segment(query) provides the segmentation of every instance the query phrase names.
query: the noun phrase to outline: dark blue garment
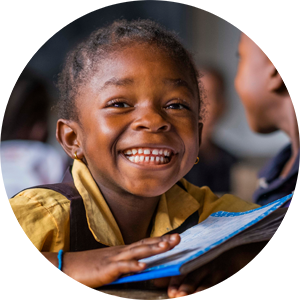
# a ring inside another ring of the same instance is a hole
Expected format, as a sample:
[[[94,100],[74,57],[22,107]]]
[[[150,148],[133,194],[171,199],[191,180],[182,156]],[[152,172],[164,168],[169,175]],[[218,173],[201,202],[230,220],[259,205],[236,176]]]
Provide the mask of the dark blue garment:
[[[234,165],[237,161],[237,158],[230,153],[213,143],[214,151],[214,156],[210,159],[204,158],[201,154],[201,149],[199,155],[199,161],[184,177],[186,180],[195,185],[200,187],[204,186],[208,186],[214,193],[230,193],[232,189],[231,184],[231,170]]]
[[[278,153],[275,157],[270,160],[264,168],[260,171],[258,175],[259,179],[259,187],[254,193],[253,198],[254,202],[260,205],[264,205],[271,202],[281,198],[293,192],[294,191],[297,179],[299,166],[299,152],[296,160],[289,173],[286,177],[280,177],[281,172],[283,168],[291,156],[292,152],[291,145],[288,145]],[[289,206],[289,202],[285,205],[285,206]]]

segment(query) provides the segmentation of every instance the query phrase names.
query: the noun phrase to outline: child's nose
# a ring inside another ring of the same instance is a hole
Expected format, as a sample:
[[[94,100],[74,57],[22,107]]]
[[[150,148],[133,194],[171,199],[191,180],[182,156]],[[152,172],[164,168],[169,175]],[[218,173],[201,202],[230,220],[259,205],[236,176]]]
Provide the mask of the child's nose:
[[[171,124],[166,120],[162,114],[154,109],[149,108],[145,108],[144,107],[143,112],[139,111],[139,116],[132,124],[132,128],[135,130],[145,130],[151,132],[160,132],[169,131],[171,127]]]

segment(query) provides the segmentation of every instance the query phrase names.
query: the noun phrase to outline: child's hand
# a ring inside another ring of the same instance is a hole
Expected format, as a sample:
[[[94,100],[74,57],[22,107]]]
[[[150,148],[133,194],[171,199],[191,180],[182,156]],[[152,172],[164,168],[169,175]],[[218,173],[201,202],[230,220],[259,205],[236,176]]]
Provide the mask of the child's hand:
[[[161,287],[168,284],[168,295],[170,298],[174,298],[188,295],[196,292],[201,291],[221,282],[234,274],[242,268],[254,258],[262,249],[266,243],[262,242],[263,243],[258,243],[240,246],[230,250],[224,253],[217,258],[205,265],[185,275],[176,276],[169,278],[163,278],[155,280],[154,284]]]
[[[139,263],[138,260],[161,253],[165,252],[171,249],[180,242],[180,236],[177,234],[173,234],[155,238],[148,238],[132,244],[124,246],[118,246],[79,252],[68,252],[64,254],[63,261],[63,272],[65,273],[74,279],[90,287],[98,287],[110,283],[117,279],[120,275],[133,272],[138,272],[143,270],[147,267],[145,263]],[[53,263],[57,265],[56,253],[43,253],[45,257],[49,259]]]

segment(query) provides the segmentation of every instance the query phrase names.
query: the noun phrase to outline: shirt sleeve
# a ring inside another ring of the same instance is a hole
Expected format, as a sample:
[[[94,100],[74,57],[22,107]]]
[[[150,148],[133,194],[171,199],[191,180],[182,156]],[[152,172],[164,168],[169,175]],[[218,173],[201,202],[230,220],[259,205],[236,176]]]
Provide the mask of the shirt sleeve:
[[[70,201],[62,195],[54,191],[46,189],[31,189],[20,193],[9,201],[18,221],[27,236],[39,251],[50,252],[58,252],[61,248],[65,251],[69,251],[69,242],[70,228],[69,230]]]

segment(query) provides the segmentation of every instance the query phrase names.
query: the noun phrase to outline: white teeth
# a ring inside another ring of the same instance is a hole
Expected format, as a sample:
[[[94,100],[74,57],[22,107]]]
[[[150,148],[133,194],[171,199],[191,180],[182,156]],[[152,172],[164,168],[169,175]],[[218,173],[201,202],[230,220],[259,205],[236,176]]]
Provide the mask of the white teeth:
[[[137,155],[135,156],[127,156],[127,157],[131,162],[138,163],[144,163],[142,162],[148,163],[150,162],[158,164],[164,164],[169,162],[169,159],[163,156],[149,156]]]
[[[169,163],[171,154],[171,151],[167,149],[148,149],[138,148],[134,148],[132,149],[128,149],[124,151],[124,153],[128,159],[132,162],[137,163],[149,163],[162,164]]]
[[[126,150],[124,153],[124,154],[129,155],[133,154],[132,153],[132,151],[130,150]]]
[[[169,150],[165,149],[152,149],[154,150],[149,149],[145,149],[141,148],[137,149],[133,148],[135,149],[129,149],[125,151],[124,152],[125,155],[136,155],[137,153],[140,154],[149,155],[152,151],[152,155],[159,155],[170,156],[171,152]]]

